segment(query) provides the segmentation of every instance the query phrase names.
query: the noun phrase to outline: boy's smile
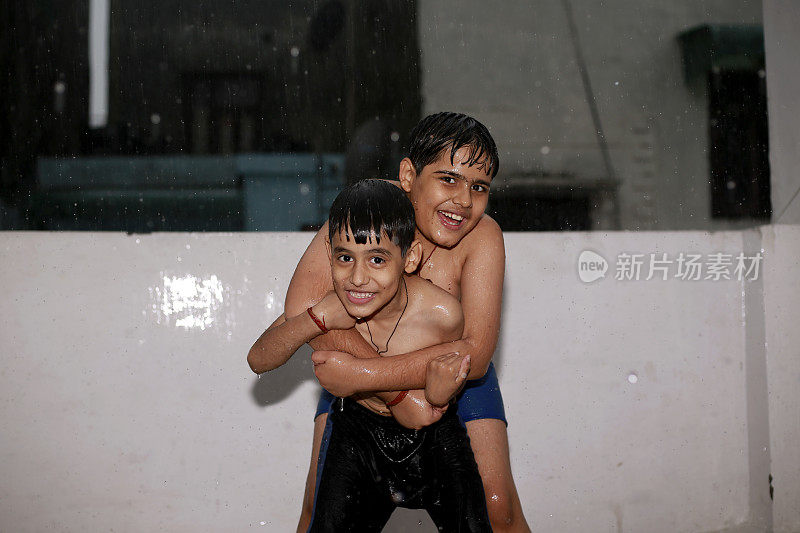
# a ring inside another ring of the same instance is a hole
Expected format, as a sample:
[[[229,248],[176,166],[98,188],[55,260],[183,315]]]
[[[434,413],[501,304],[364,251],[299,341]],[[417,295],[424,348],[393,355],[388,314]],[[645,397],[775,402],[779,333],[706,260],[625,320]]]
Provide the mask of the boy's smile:
[[[346,293],[348,300],[352,303],[358,305],[363,305],[370,302],[375,296],[374,292],[360,292],[348,290],[347,289]]]
[[[401,185],[408,194],[415,209],[417,227],[424,237],[439,246],[450,248],[454,246],[477,225],[487,205],[491,178],[485,171],[485,167],[479,163],[470,166],[470,147],[462,147],[454,154],[452,164],[450,158],[450,150],[443,152],[435,162],[425,166],[419,174],[415,173],[409,160],[405,173],[401,165]]]

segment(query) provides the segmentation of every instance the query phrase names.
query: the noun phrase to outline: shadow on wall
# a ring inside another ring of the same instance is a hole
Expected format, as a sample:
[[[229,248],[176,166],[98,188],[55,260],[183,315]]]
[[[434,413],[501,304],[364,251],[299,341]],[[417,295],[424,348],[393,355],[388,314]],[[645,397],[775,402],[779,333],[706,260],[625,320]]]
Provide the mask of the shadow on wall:
[[[308,345],[304,345],[292,356],[286,364],[274,370],[262,374],[255,379],[251,390],[251,394],[255,403],[262,407],[266,407],[280,403],[292,394],[304,381],[313,380],[316,384],[311,357],[312,350]]]

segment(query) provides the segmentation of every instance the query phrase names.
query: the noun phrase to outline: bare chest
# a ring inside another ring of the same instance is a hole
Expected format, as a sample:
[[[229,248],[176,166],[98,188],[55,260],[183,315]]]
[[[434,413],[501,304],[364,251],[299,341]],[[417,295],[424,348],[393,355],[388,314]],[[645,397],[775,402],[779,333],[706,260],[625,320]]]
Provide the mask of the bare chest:
[[[371,326],[365,322],[356,324],[356,329],[369,344],[384,357],[415,351],[441,342],[441,332],[431,326],[431,321],[426,319],[426,315],[411,306],[401,318],[394,328],[389,325],[385,327]]]

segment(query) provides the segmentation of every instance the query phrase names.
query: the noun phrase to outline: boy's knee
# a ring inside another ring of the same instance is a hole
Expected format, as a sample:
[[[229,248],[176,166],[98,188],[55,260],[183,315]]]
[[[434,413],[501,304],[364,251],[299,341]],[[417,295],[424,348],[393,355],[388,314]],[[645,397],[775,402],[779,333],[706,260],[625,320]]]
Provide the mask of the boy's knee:
[[[514,507],[509,498],[502,498],[495,494],[487,496],[487,509],[492,527],[496,530],[508,527],[514,524],[515,519],[514,512]]]
[[[523,517],[521,516],[520,509],[515,504],[515,498],[512,490],[507,490],[505,487],[494,490],[487,488],[486,493],[486,501],[488,514],[492,528],[495,532],[512,531],[529,531],[525,526]]]

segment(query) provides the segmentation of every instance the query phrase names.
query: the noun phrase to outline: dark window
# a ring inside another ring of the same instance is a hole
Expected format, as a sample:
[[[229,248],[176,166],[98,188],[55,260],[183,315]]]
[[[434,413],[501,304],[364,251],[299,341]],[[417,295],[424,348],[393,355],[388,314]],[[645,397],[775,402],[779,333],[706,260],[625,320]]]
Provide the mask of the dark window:
[[[267,148],[264,144],[262,111],[259,104],[262,91],[259,79],[239,74],[223,75],[211,75],[205,73],[196,75],[184,75],[184,84],[187,97],[186,116],[184,120],[187,129],[186,133],[192,153],[230,153],[260,151]]]
[[[709,124],[712,213],[713,218],[754,218],[769,219],[771,214],[768,151],[768,135],[765,80],[764,71],[730,71],[715,69],[709,73],[709,103],[710,119]]]

